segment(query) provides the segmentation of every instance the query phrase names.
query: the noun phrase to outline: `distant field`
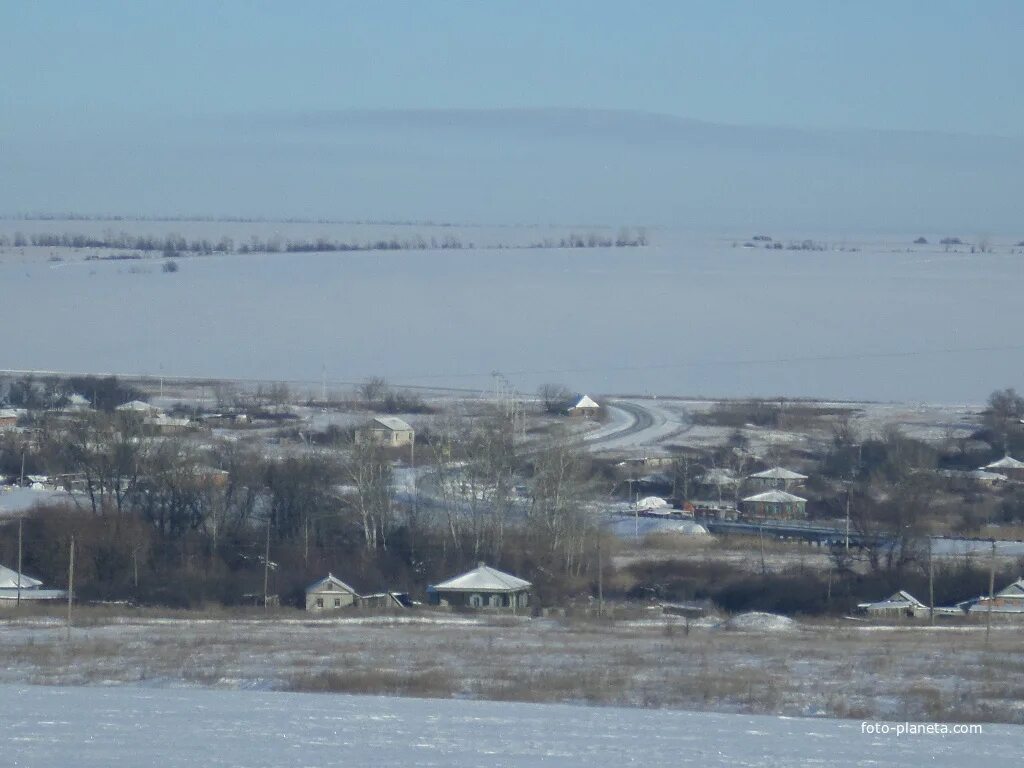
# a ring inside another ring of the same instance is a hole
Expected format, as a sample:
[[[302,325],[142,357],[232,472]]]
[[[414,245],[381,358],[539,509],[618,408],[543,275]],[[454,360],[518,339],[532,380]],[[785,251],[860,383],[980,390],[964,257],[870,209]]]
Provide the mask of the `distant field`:
[[[664,231],[652,231],[648,248],[480,249],[214,255],[178,259],[179,272],[163,274],[159,255],[135,261],[105,260],[97,249],[7,248],[0,255],[0,318],[19,327],[4,351],[3,368],[290,380],[358,380],[382,374],[393,383],[488,388],[499,370],[523,393],[554,380],[580,391],[727,397],[754,395],[933,402],[980,402],[995,388],[1012,384],[1019,373],[1018,299],[1024,289],[1020,258],[1006,242],[986,254],[899,242],[832,240],[824,252],[743,248],[744,240]],[[18,230],[71,231],[133,228],[192,237],[234,237],[356,238],[457,235],[465,244],[524,243],[566,234],[564,229],[212,222],[34,222],[5,220],[0,226],[9,236]]]

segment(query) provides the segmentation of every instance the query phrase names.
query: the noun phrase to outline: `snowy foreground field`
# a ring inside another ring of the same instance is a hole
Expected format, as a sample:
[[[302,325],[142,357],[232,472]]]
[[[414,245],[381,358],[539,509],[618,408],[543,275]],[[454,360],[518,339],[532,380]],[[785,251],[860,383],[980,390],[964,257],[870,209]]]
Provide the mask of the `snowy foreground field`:
[[[746,614],[726,620],[704,619],[687,629],[680,618],[604,621],[423,615],[310,619],[283,612],[269,617],[166,617],[133,612],[114,614],[81,610],[69,644],[59,618],[27,617],[0,622],[0,685],[121,686],[161,690],[183,686],[268,692],[340,693],[581,705],[618,706],[649,710],[692,710],[861,720],[1024,723],[1024,665],[1020,662],[1021,629],[1006,625],[996,625],[986,646],[983,626],[895,627],[842,622],[809,623],[761,614]]]
[[[586,766],[590,768],[697,766],[704,768],[747,766],[1002,766],[1017,765],[1024,742],[1024,727],[985,725],[981,734],[869,734],[859,721],[580,707],[554,705],[238,691],[175,689],[28,687],[0,685],[0,763],[29,768],[107,768],[111,766],[307,766]]]

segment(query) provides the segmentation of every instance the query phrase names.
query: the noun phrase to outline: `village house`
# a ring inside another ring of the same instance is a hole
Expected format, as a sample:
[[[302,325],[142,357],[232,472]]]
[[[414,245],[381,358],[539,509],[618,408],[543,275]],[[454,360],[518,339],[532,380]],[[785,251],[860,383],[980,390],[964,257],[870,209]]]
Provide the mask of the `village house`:
[[[987,465],[981,468],[985,471],[997,473],[1003,475],[1012,480],[1024,481],[1024,462],[1018,460],[1007,454],[1002,458]]]
[[[358,444],[374,443],[388,447],[403,447],[413,444],[416,435],[411,425],[397,417],[385,416],[377,417],[356,431],[355,439]]]
[[[746,516],[784,520],[801,519],[806,518],[806,499],[780,490],[771,490],[742,499],[742,510]]]
[[[0,430],[4,430],[13,428],[17,425],[18,417],[17,411],[10,409],[0,409]]]
[[[600,405],[588,395],[584,394],[579,397],[575,402],[568,407],[566,412],[569,416],[576,417],[590,418],[598,415],[600,411]]]
[[[902,590],[894,593],[885,599],[875,602],[860,603],[857,607],[858,612],[866,614],[874,618],[917,618],[929,615],[929,608],[907,592]]]
[[[38,580],[4,566],[0,564],[0,608],[16,606],[19,602],[35,602],[66,599],[68,593],[64,590],[50,589],[44,589],[42,582]]]
[[[751,489],[766,490],[776,489],[781,490],[789,490],[803,485],[808,478],[807,476],[782,467],[775,467],[764,471],[752,474],[746,478]]]
[[[354,606],[359,598],[357,592],[350,586],[335,577],[329,572],[328,576],[308,586],[305,592],[305,602],[306,610],[310,612],[318,612],[336,610],[348,607]]]
[[[970,616],[983,616],[991,610],[992,616],[1020,620],[1024,620],[1024,579],[1019,579],[996,593],[990,602],[988,595],[970,599],[958,604],[958,607]]]
[[[528,607],[532,583],[490,567],[481,561],[475,569],[441,583],[428,587],[428,601],[433,605],[460,608],[502,610],[514,612]]]

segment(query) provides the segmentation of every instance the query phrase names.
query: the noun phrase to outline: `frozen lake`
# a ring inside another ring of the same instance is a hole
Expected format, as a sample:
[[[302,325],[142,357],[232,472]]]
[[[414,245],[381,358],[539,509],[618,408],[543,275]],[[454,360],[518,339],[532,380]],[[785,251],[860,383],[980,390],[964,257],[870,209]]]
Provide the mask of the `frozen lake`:
[[[28,768],[108,768],[123,765],[157,765],[167,768],[206,766],[345,766],[351,768],[366,766],[581,766],[605,768],[697,765],[706,768],[746,766],[910,766],[1017,765],[1024,742],[1024,727],[985,725],[981,735],[864,735],[860,721],[788,718],[570,706],[216,690],[108,687],[82,688],[0,686],[0,754],[3,764]]]
[[[726,396],[773,395],[948,402],[982,402],[992,389],[1019,384],[1024,318],[1024,258],[1004,242],[990,254],[948,253],[933,245],[908,252],[906,243],[861,243],[861,251],[773,251],[736,247],[732,238],[690,238],[653,232],[654,245],[642,249],[486,250],[237,255],[179,259],[179,273],[161,274],[158,261],[46,261],[45,257],[21,260],[11,248],[0,259],[0,322],[12,329],[0,354],[0,368],[65,370],[270,379],[354,381],[378,374],[398,383],[487,389],[494,370],[502,371],[520,391],[529,392],[545,381],[562,382],[583,392]],[[52,223],[50,230],[76,229]]]

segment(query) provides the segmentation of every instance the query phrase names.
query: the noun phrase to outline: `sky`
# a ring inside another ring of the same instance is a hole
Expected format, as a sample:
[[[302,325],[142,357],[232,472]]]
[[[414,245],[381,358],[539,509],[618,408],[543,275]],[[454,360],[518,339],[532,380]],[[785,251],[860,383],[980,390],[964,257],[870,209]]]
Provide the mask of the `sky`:
[[[47,213],[285,217],[511,223],[699,226],[740,231],[769,227],[818,232],[927,231],[947,227],[974,234],[1018,234],[1017,173],[1024,159],[1024,70],[1017,50],[1024,27],[1024,2],[847,2],[506,2],[74,2],[0,3],[0,178],[0,215]]]
[[[379,2],[94,2],[52,1],[0,5],[4,44],[0,49],[0,96],[8,124],[38,111],[73,116],[110,112],[157,112],[168,120],[201,114],[382,108],[466,108],[573,107],[654,112],[724,123],[814,127],[922,130],[1006,136],[1024,136],[1023,70],[1018,47],[1024,27],[1024,4],[1013,1],[976,3],[930,0],[899,2],[657,2]]]

